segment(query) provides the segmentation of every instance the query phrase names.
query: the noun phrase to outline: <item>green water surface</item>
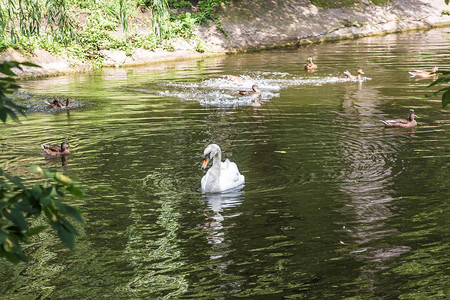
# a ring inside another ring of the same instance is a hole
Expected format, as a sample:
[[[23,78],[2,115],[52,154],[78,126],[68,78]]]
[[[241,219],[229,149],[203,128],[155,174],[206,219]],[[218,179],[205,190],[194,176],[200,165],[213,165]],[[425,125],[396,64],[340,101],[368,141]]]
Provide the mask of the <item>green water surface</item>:
[[[414,80],[407,72],[419,68],[430,70],[434,65],[450,70],[450,28],[424,31],[255,53],[121,69],[107,69],[102,72],[23,81],[23,89],[34,94],[32,98],[18,101],[29,108],[28,116],[19,123],[0,124],[0,166],[14,175],[29,176],[29,163],[56,168],[82,184],[111,186],[115,191],[87,191],[83,200],[66,197],[66,201],[83,211],[86,224],[78,227],[81,233],[73,252],[64,249],[50,231],[40,235],[27,250],[31,262],[14,265],[0,260],[0,298],[13,299],[285,299],[446,299],[450,294],[449,198],[449,110],[441,108],[440,97],[424,98],[432,79]],[[235,162],[247,181],[242,189],[223,194],[204,195],[200,189],[202,153],[208,143],[220,144],[223,157]],[[264,89],[260,104],[235,96],[235,87],[219,77],[226,74],[250,76]],[[67,161],[41,156],[40,143],[58,143],[68,140],[73,146]],[[411,107],[420,116],[416,129],[385,129],[379,119],[406,118]],[[43,99],[53,96],[75,98],[73,109],[55,112],[43,105]],[[347,69],[354,73],[361,67],[365,74],[362,82],[339,82],[335,78]],[[302,68],[308,56],[313,56],[320,69],[314,73],[305,73]]]

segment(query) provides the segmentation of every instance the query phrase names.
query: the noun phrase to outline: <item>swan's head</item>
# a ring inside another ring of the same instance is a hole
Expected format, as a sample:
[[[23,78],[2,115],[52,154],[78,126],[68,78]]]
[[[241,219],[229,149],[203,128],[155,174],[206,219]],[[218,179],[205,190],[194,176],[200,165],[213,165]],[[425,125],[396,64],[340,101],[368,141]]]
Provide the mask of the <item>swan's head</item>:
[[[307,61],[312,64],[313,62],[313,58],[312,57],[308,57]]]
[[[432,69],[433,74],[434,73],[438,71],[438,67],[436,66],[435,65]]]
[[[358,69],[357,73],[360,75],[364,74],[365,73],[361,70],[363,69]]]
[[[207,146],[204,151],[203,160],[202,169],[206,169],[207,166],[210,160],[216,156],[221,151],[219,146],[215,144],[211,144]]]

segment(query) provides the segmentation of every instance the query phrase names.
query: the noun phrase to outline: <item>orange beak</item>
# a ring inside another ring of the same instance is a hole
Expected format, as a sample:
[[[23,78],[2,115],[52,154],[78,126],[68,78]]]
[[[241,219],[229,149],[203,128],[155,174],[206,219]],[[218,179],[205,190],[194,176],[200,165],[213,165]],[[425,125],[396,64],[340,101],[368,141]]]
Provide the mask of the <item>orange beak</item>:
[[[202,169],[206,169],[207,166],[210,159],[209,157],[205,157],[204,161],[203,159]]]

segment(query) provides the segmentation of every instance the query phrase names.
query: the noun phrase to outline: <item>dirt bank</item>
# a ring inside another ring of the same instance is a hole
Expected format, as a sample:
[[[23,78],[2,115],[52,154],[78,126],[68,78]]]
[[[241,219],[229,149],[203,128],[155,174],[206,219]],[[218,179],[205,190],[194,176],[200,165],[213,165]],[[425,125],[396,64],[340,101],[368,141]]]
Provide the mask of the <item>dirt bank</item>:
[[[320,8],[313,5],[307,0],[278,0],[254,1],[232,0],[232,5],[221,10],[222,24],[230,39],[231,45],[220,31],[214,31],[210,28],[202,28],[203,37],[225,51],[243,51],[289,45],[360,37],[364,36],[385,34],[416,29],[424,29],[436,26],[450,26],[450,16],[441,14],[445,10],[450,10],[443,0],[391,0],[388,5],[378,6],[366,0],[359,1],[360,3],[349,8]]]
[[[103,50],[102,54],[105,58],[103,67],[118,67],[145,64],[166,61],[191,59],[236,52],[262,49],[293,45],[301,45],[310,43],[392,33],[418,29],[425,29],[440,26],[450,26],[450,16],[441,13],[445,10],[450,10],[443,0],[392,0],[386,5],[378,6],[366,0],[361,0],[358,4],[348,8],[320,8],[313,5],[307,0],[285,0],[281,1],[273,0],[256,1],[232,0],[230,7],[222,7],[219,12],[224,30],[227,36],[213,24],[199,28],[197,34],[207,41],[207,50],[203,53],[199,53],[190,47],[188,43],[181,41],[177,43],[174,51],[157,50],[153,51],[141,49],[135,50],[131,56],[127,56],[123,50],[107,51]],[[31,55],[26,56],[16,51],[10,49],[0,55],[0,61],[7,60],[30,61],[40,65],[42,69],[26,68],[18,75],[23,77],[34,76],[54,75],[91,70],[93,66],[67,57],[60,57],[54,56],[43,50],[34,51]]]

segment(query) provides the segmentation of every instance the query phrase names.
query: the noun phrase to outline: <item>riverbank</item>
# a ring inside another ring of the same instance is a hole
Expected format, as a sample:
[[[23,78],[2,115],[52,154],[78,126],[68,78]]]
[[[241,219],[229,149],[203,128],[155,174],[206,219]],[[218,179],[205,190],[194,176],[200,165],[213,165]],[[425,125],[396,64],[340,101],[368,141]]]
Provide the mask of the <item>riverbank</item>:
[[[442,13],[450,8],[443,0],[424,1],[420,0],[394,0],[385,5],[376,5],[371,2],[364,0],[350,7],[333,8],[317,7],[307,0],[297,1],[292,0],[280,1],[234,1],[229,6],[220,8],[217,13],[220,18],[221,31],[212,21],[207,25],[199,27],[195,32],[195,39],[203,39],[202,53],[198,52],[194,43],[180,39],[173,43],[172,51],[160,49],[148,50],[139,48],[130,53],[126,50],[100,50],[99,55],[103,56],[102,67],[123,67],[169,61],[194,59],[227,54],[289,46],[298,46],[322,42],[401,32],[412,30],[421,30],[443,26],[450,26],[450,16]],[[77,72],[93,71],[93,64],[67,55],[53,55],[42,49],[35,50],[30,53],[23,53],[10,48],[0,54],[0,60],[30,61],[41,66],[41,68],[25,68],[17,73],[21,77],[51,76]]]

